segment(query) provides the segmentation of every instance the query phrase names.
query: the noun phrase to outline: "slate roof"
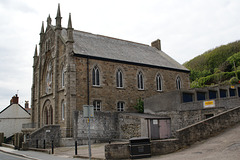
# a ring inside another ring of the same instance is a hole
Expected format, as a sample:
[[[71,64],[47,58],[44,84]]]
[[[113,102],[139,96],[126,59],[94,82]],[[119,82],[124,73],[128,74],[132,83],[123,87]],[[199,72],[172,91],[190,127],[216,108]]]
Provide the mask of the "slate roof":
[[[92,56],[90,57],[104,58],[112,60],[127,62],[147,65],[183,71],[188,72],[189,70],[167,55],[166,53],[148,45],[142,44],[137,43],[119,39],[94,34],[80,31],[73,30],[73,35],[74,42],[73,47],[73,52],[77,55]],[[66,29],[62,29],[62,37],[67,41],[67,33]]]

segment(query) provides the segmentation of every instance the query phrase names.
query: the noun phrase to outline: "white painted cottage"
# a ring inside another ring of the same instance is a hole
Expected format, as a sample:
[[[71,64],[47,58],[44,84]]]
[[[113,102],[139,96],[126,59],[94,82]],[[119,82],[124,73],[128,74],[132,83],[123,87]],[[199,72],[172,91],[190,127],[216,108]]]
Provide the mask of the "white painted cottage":
[[[19,104],[18,103],[18,99],[19,99],[18,95],[14,95],[16,96],[13,96],[10,102],[10,105],[0,112],[0,133],[4,133],[4,137],[8,138],[9,137],[16,133],[21,132],[22,126],[22,124],[31,123],[31,116],[29,112]]]

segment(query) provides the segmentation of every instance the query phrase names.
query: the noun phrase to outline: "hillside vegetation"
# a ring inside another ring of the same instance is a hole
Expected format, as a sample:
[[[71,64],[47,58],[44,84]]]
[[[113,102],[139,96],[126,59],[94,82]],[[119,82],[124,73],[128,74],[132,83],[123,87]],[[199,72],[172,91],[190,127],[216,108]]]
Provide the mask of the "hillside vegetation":
[[[191,87],[194,88],[199,87],[203,87],[208,85],[225,84],[234,84],[239,82],[240,74],[240,41],[236,41],[225,45],[223,45],[210,50],[202,54],[183,64],[183,65],[191,71],[190,74]]]

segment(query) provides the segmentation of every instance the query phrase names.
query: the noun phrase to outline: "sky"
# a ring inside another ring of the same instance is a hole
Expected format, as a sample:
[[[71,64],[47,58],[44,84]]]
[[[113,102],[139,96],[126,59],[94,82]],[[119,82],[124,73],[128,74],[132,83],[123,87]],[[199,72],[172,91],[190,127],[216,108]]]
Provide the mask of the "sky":
[[[41,27],[43,21],[46,28],[46,21],[49,13],[52,19],[52,24],[55,25],[55,20],[58,4],[60,4],[62,20],[62,26],[67,27],[69,13],[71,13],[73,29],[88,32],[150,45],[153,40],[160,39],[162,50],[178,62],[182,64],[203,53],[208,50],[240,39],[240,0],[0,0],[0,99],[0,111],[9,105],[11,97],[18,93],[19,99],[19,104],[23,106],[26,100],[31,102],[32,70],[33,58],[35,46],[39,44]]]

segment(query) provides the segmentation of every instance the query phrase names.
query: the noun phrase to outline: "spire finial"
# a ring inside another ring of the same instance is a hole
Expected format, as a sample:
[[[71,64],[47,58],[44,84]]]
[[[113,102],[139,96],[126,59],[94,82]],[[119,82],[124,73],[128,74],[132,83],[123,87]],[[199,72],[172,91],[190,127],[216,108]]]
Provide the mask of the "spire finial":
[[[37,46],[36,44],[35,50],[34,57],[37,56],[38,56],[37,50]]]
[[[72,22],[71,17],[71,13],[69,13],[68,28],[72,28]]]
[[[51,25],[52,19],[51,21],[50,13],[47,19],[47,25]]]
[[[58,4],[57,15],[56,17],[61,17],[60,6],[60,4]]]
[[[73,31],[71,17],[71,13],[69,13],[69,18],[68,22],[67,35],[68,35],[67,42],[71,42],[71,43],[75,42],[73,40]]]
[[[56,19],[56,29],[62,29],[61,24],[61,19],[62,19],[60,11],[60,4],[58,4],[58,6],[57,15],[55,19]]]
[[[42,25],[40,34],[44,33],[44,22],[42,20]]]

